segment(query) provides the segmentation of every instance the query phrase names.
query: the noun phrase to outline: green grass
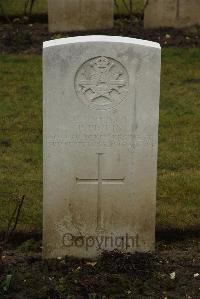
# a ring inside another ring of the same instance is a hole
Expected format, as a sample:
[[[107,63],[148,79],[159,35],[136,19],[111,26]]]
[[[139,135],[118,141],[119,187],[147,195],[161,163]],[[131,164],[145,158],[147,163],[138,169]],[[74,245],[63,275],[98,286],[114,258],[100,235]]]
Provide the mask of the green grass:
[[[0,0],[2,2],[5,12],[9,15],[20,15],[22,14],[24,10],[24,6],[25,0]],[[33,14],[42,14],[47,13],[47,0],[37,0],[33,8]]]
[[[1,156],[0,163],[0,206],[2,207],[0,211],[0,229],[5,225],[12,208],[13,199],[21,195],[25,194],[26,198],[22,218],[24,223],[39,226],[41,227],[42,193],[42,117],[41,113],[42,107],[42,89],[41,66],[41,58],[38,56],[18,56],[6,55],[0,57],[0,80],[1,84],[0,99],[0,127],[1,131],[0,138],[0,152]]]
[[[24,6],[25,0],[6,0],[2,1],[0,0],[2,2],[5,12],[9,15],[22,15],[24,11]],[[47,0],[37,0],[33,7],[33,14],[42,14],[47,13]]]
[[[23,0],[2,0],[2,3],[4,8],[8,15],[21,15],[24,9],[24,5],[25,1]],[[37,0],[34,6],[33,13],[34,14],[42,14],[47,13],[47,0]],[[135,12],[140,12],[143,10],[144,4],[144,0],[132,0],[134,5],[133,7]],[[119,8],[121,13],[127,13],[127,10],[121,0],[117,0],[118,2]],[[115,12],[118,12],[117,8],[116,10],[115,8]]]
[[[163,50],[162,70],[161,93],[160,128],[159,134],[158,179],[158,223],[160,227],[178,227],[185,228],[195,226],[200,226],[200,162],[199,158],[200,146],[200,103],[199,99],[200,91],[200,49],[190,49],[186,50],[176,49]]]
[[[134,13],[139,13],[143,12],[144,6],[144,0],[132,0],[133,5],[133,9]],[[121,0],[117,0],[118,6],[119,4],[119,9],[121,14],[127,14],[127,9]],[[118,10],[115,6],[115,13],[118,13]],[[128,3],[130,2],[126,0],[126,3]]]
[[[162,60],[161,98],[160,113],[159,145],[158,166],[157,217],[157,225],[159,229],[176,228],[187,229],[195,226],[200,228],[200,164],[199,160],[200,144],[200,103],[199,99],[200,89],[200,49],[164,49]],[[13,206],[13,199],[20,195],[25,194],[26,198],[21,217],[19,229],[27,230],[34,229],[41,230],[42,224],[42,92],[41,57],[36,55],[0,55],[0,82],[1,86],[0,95],[0,170],[0,231],[5,227]]]

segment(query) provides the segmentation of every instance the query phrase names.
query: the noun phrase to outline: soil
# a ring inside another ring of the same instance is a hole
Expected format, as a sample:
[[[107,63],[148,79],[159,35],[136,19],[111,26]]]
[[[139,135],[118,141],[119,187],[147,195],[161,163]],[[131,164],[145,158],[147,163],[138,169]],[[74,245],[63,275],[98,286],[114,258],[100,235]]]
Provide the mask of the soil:
[[[117,299],[129,298],[140,299],[144,298],[175,299],[192,298],[196,299],[200,298],[200,236],[193,237],[180,239],[181,240],[165,241],[161,240],[157,242],[155,253],[146,253],[126,254],[115,251],[111,252],[104,252],[96,261],[92,261],[67,257],[50,260],[42,260],[41,251],[41,240],[30,239],[19,244],[5,250],[3,254],[3,263],[0,268],[0,286],[5,285],[7,275],[12,274],[11,283],[7,285],[8,290],[3,292],[1,287],[0,289],[1,293],[0,298],[13,299],[66,299],[73,298],[77,299],[112,298]]]
[[[162,47],[183,47],[185,48],[200,47],[200,27],[193,27],[185,29],[178,29],[168,28],[149,30],[143,28],[142,20],[135,24],[125,19],[117,19],[113,29],[105,30],[81,32],[60,33],[54,34],[49,33],[48,30],[47,24],[36,23],[30,24],[21,24],[17,23],[7,24],[1,24],[0,29],[0,52],[7,53],[20,53],[20,52],[29,54],[36,53],[41,53],[42,49],[42,43],[47,40],[64,37],[71,36],[94,34],[113,35],[117,35],[126,36],[159,42]]]

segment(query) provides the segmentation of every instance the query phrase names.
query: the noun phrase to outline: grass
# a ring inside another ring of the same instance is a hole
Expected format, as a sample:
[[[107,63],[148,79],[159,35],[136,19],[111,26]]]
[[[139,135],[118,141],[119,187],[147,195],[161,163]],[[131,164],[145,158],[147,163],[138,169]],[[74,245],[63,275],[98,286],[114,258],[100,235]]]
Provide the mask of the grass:
[[[25,1],[23,0],[2,0],[3,6],[8,15],[21,15],[24,9],[24,5]],[[34,6],[33,13],[34,14],[43,14],[47,13],[47,0],[37,0]],[[141,12],[142,12],[144,5],[144,0],[132,0],[134,5],[134,10],[136,13]],[[117,0],[119,5],[120,11],[122,13],[127,13],[127,11],[122,1],[121,0]],[[115,8],[115,12],[118,12],[117,8],[116,10]]]
[[[186,228],[194,226],[200,226],[200,186],[199,182],[200,174],[200,162],[199,158],[200,142],[200,131],[199,127],[200,121],[200,104],[199,100],[200,88],[200,49],[191,49],[187,50],[175,49],[163,50],[161,95],[160,128],[159,138],[158,174],[158,223],[160,227],[175,227]]]
[[[199,182],[200,172],[199,152],[200,148],[200,104],[199,100],[200,72],[200,49],[164,49],[162,60],[161,98],[160,113],[158,169],[157,206],[157,227],[165,229],[170,228],[189,229],[195,227],[200,228],[200,186]],[[26,231],[34,229],[40,231],[42,227],[42,92],[41,57],[36,55],[0,55],[0,82],[1,86],[0,95],[0,152],[1,156],[0,163],[0,207],[0,230],[4,229],[12,209],[13,201],[17,196],[25,194],[26,198],[21,217],[19,228]]]
[[[12,208],[13,200],[18,196],[25,194],[26,198],[22,217],[24,226],[26,224],[33,226],[41,227],[42,193],[42,117],[41,113],[42,109],[42,97],[41,58],[38,56],[18,56],[6,55],[0,57],[0,81],[2,87],[0,93],[0,127],[1,131],[0,138],[1,157],[0,162],[0,180],[1,184],[0,189],[0,205],[2,208],[0,212],[0,229],[4,227]]]
[[[9,15],[20,15],[23,13],[24,9],[25,0],[3,0],[2,2],[5,12]],[[47,13],[47,0],[37,0],[35,4],[34,5],[33,10],[33,14],[42,14]]]

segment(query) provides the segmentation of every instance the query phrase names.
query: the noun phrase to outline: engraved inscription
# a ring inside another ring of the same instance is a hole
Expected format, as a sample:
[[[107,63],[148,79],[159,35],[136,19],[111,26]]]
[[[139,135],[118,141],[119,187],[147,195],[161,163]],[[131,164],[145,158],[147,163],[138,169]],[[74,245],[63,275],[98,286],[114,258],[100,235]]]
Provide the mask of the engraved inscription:
[[[100,110],[104,110],[109,109],[118,105],[123,101],[127,99],[128,90],[129,82],[128,74],[125,68],[121,63],[117,61],[112,58],[104,57],[95,57],[85,62],[79,69],[75,77],[75,89],[78,97],[90,108]]]
[[[104,179],[102,176],[102,159],[103,153],[97,153],[98,157],[98,178],[92,179],[87,179],[76,178],[77,185],[78,184],[97,184],[98,188],[97,197],[97,231],[100,232],[104,231],[103,223],[102,204],[102,185],[105,184],[123,184],[125,180],[125,177],[121,179]]]
[[[134,142],[134,135],[130,134],[125,135],[119,134],[88,134],[83,134],[62,135],[54,135],[49,139],[48,143],[54,145],[64,144],[67,145],[76,145],[81,146],[79,145],[92,147],[101,146],[107,147],[118,146],[132,146]]]
[[[72,115],[69,120],[71,124],[71,130],[69,131],[67,127],[65,128],[61,128],[50,135],[48,139],[48,143],[56,146],[61,144],[71,146],[75,145],[85,147],[99,147],[99,146],[108,148],[115,146],[123,147],[127,146],[132,147],[134,143],[134,132],[132,132],[132,127],[128,125],[127,117],[125,116],[115,119],[115,117],[107,117],[102,116],[98,117],[90,117],[86,120],[79,115]]]

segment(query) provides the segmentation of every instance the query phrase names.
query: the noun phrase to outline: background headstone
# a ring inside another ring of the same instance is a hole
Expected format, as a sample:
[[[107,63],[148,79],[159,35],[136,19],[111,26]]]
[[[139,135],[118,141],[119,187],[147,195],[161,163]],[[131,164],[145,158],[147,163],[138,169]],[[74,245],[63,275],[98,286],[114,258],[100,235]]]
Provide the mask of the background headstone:
[[[131,252],[154,250],[157,159],[158,122],[159,108],[160,68],[160,47],[158,43],[122,37],[96,36],[85,36],[50,41],[44,43],[43,69],[44,73],[44,245],[44,257],[51,257],[69,255],[94,258],[103,250],[112,250],[117,249]]]
[[[48,0],[48,13],[49,31],[54,32],[86,30],[92,30],[101,29],[112,28],[113,24],[113,0],[77,0]]]
[[[144,14],[144,27],[147,28],[168,27],[172,27],[177,28],[186,27],[194,25],[200,25],[200,0],[148,0],[147,3]]]

